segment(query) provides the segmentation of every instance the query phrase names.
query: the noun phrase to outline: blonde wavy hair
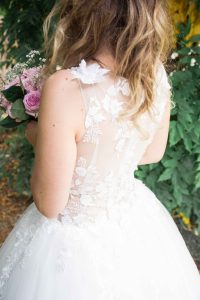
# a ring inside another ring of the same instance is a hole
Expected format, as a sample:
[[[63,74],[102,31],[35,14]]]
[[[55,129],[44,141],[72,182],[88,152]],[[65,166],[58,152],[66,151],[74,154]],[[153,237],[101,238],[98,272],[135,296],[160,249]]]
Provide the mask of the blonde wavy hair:
[[[114,72],[115,76],[124,76],[128,81],[130,86],[131,94],[127,102],[127,109],[121,113],[120,118],[129,118],[134,121],[141,114],[150,108],[154,98],[154,85],[157,67],[161,62],[165,63],[173,41],[174,40],[172,26],[166,5],[166,1],[157,0],[60,0],[55,5],[50,13],[47,17],[44,23],[44,31],[46,55],[47,59],[44,71],[46,75],[53,73],[56,69],[56,65],[60,65],[63,69],[78,65],[81,59],[89,60],[93,57],[100,47],[104,44],[108,45],[111,52],[117,63]]]

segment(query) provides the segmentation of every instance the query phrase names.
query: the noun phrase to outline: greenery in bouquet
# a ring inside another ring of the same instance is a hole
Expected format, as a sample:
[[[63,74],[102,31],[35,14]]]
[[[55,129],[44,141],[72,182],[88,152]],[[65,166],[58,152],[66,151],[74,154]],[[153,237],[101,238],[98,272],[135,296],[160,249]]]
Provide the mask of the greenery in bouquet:
[[[0,92],[0,125],[7,128],[11,128],[15,127],[24,122],[28,121],[32,119],[37,120],[42,86],[42,70],[45,59],[40,56],[40,52],[34,50],[26,55],[27,60],[24,62],[15,64],[13,68],[8,71],[5,79],[2,79],[2,86]]]

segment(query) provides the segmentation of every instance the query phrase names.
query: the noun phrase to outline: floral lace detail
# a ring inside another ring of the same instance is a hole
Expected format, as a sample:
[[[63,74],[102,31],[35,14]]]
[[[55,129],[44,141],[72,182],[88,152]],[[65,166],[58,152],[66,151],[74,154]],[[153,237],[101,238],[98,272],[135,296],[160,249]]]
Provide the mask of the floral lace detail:
[[[86,134],[84,135],[83,142],[90,142],[96,144],[100,143],[99,142],[99,135],[103,134],[102,133],[102,131],[99,126],[99,123],[105,120],[106,120],[106,118],[103,113],[101,109],[101,105],[99,100],[95,97],[90,97],[90,103],[88,111],[86,117],[85,124],[86,130]]]
[[[106,112],[111,114],[112,118],[112,122],[117,117],[119,113],[122,109],[123,103],[116,98],[111,98],[107,93],[102,101],[103,107]]]
[[[87,160],[83,157],[82,156],[78,158],[77,166],[75,169],[75,176],[78,175],[78,178],[75,177],[74,188],[72,187],[70,190],[71,195],[79,195],[80,197],[80,202],[81,204],[89,206],[90,205],[94,205],[93,199],[90,195],[90,194],[94,189],[93,184],[96,177],[97,179],[97,172],[95,167],[91,165],[90,164],[87,168]],[[78,180],[78,184],[77,186],[77,182]]]
[[[100,67],[101,66],[97,63],[91,64],[92,65],[87,65],[85,60],[83,59],[82,59],[78,67],[72,67],[71,70],[72,75],[76,78],[80,79],[83,83],[88,84],[92,84],[97,83],[103,80],[104,79],[104,75],[108,73],[110,70]]]
[[[119,127],[115,134],[114,139],[115,143],[116,141],[115,147],[115,151],[116,149],[118,153],[123,151],[125,146],[128,139],[130,139],[130,133],[132,129],[132,123],[129,121],[125,121],[127,122],[122,122]]]

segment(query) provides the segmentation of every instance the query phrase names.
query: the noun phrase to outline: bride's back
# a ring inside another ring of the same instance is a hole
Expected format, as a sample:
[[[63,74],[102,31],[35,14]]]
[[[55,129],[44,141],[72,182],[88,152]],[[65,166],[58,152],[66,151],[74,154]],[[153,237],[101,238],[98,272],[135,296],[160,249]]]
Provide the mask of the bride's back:
[[[125,108],[130,92],[128,81],[122,77],[113,78],[111,71],[104,68],[95,62],[88,64],[83,59],[78,67],[74,67],[68,70],[72,76],[72,80],[78,80],[85,109],[84,112],[84,129],[82,135],[77,143],[77,156],[67,208],[73,214],[80,214],[80,210],[87,212],[88,216],[96,208],[104,208],[109,205],[109,199],[117,203],[117,199],[123,199],[122,195],[124,191],[133,191],[134,185],[134,172],[137,168],[139,162],[148,146],[151,142],[162,118],[166,105],[169,101],[169,91],[170,87],[164,67],[160,64],[155,84],[155,98],[151,109],[152,115],[150,116],[147,111],[141,115],[138,120],[138,129],[131,120],[118,120],[119,113]]]

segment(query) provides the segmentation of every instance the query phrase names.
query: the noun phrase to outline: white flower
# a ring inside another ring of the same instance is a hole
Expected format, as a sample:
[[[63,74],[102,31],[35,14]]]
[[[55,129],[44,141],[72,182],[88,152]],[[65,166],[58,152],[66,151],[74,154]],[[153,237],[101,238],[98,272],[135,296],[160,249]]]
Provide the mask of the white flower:
[[[179,55],[177,52],[173,52],[171,56],[171,57],[174,61]]]
[[[80,185],[81,183],[80,179],[76,179],[75,181],[75,185]]]
[[[194,52],[193,49],[190,49],[189,53],[187,54],[190,55]]]
[[[86,115],[86,120],[85,124],[86,128],[95,125],[93,124],[101,122],[106,119],[104,115],[102,114],[100,104],[96,97],[92,97],[90,98],[91,102],[91,105],[88,110],[87,117]]]
[[[98,63],[94,63],[90,65],[87,65],[85,60],[83,59],[82,59],[78,67],[73,67],[71,68],[71,72],[74,76],[74,78],[76,78],[80,79],[83,83],[87,84],[91,84],[99,82],[103,80],[103,76],[109,72],[110,70],[103,68],[102,69]]]
[[[107,91],[107,93],[111,96],[116,96],[118,92],[118,90],[114,87],[116,86],[110,86]]]
[[[190,64],[191,67],[195,66],[196,62],[196,59],[194,58],[192,58]]]
[[[83,167],[76,167],[75,172],[76,170],[76,173],[80,176],[85,176],[86,174],[86,169]]]
[[[84,205],[89,205],[89,206],[93,204],[94,204],[93,198],[89,195],[81,195],[80,200],[80,202]]]
[[[128,84],[127,80],[123,79],[123,81],[121,78],[121,84],[120,89],[123,95],[128,96],[130,95],[130,91],[129,82]]]
[[[102,101],[103,106],[106,111],[110,113],[111,113],[112,116],[117,116],[118,114],[122,109],[122,102],[120,102],[116,99],[112,98],[112,100],[107,94]]]
[[[116,87],[116,88],[119,92],[120,90],[122,94],[126,96],[129,96],[130,94],[130,89],[128,81],[124,78],[122,77],[121,76],[117,82]]]

